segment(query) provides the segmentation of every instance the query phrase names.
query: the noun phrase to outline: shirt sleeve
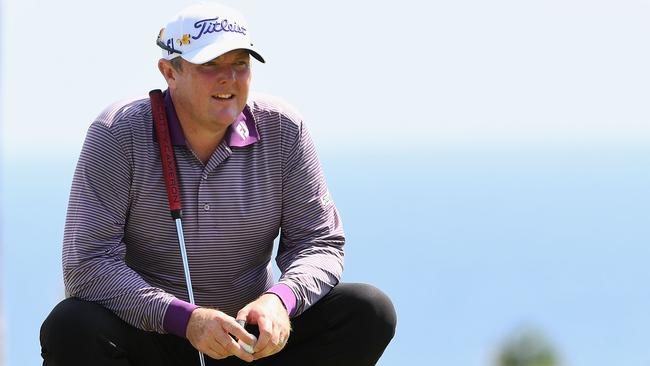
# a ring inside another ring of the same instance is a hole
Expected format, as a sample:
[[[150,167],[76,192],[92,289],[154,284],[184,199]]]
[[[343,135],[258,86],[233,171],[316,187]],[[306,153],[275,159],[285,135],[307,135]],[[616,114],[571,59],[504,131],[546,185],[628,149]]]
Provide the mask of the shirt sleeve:
[[[295,121],[297,129],[296,136],[288,147],[286,159],[283,165],[282,213],[280,242],[276,261],[282,274],[278,283],[288,286],[296,296],[296,304],[290,316],[298,316],[327,294],[339,281],[342,274],[344,254],[343,249],[345,240],[341,220],[328,190],[312,139],[302,121]]]
[[[165,333],[163,322],[166,310],[174,297],[160,289],[151,286],[125,263],[126,246],[123,240],[125,224],[128,215],[130,187],[132,168],[128,147],[119,141],[128,141],[128,132],[122,135],[116,133],[107,125],[97,121],[89,128],[73,178],[63,238],[63,270],[66,295],[98,303],[112,311],[128,323],[140,329]]]

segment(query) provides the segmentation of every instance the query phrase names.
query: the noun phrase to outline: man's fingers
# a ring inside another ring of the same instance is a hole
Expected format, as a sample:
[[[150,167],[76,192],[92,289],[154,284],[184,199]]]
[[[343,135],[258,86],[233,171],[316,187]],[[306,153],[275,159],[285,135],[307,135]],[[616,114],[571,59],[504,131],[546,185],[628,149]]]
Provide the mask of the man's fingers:
[[[248,305],[238,313],[237,319],[246,319],[249,323],[257,325],[259,330],[259,338],[254,347],[254,353],[255,359],[260,359],[276,353],[280,351],[284,348],[290,329],[290,323],[287,312],[280,298],[273,294],[265,294],[256,300]],[[248,343],[244,338],[241,340]]]
[[[209,342],[204,349],[200,350],[202,352],[214,359],[222,359],[227,357],[228,355],[223,347],[219,343],[215,341],[216,342]]]
[[[188,338],[194,347],[211,358],[219,360],[233,355],[247,362],[252,362],[255,358],[242,348],[233,337],[234,336],[250,344],[254,344],[255,337],[247,331],[231,317],[218,311],[197,309],[192,324],[191,329],[188,333]]]
[[[237,313],[236,317],[237,321],[243,320],[246,324],[248,322],[249,310],[250,305],[247,305],[247,306],[243,308]]]
[[[253,361],[253,356],[245,352],[233,338],[230,334],[231,332],[243,334],[244,337],[246,332],[231,318],[230,320],[226,320],[222,323],[221,327],[213,336],[208,355],[213,358],[218,359],[222,359],[233,355],[247,362]]]
[[[258,360],[262,358],[270,356],[282,351],[282,350],[286,344],[286,342],[284,338],[280,337],[279,340],[282,341],[275,345],[269,342],[268,346],[265,348],[257,352],[255,352],[255,359]]]
[[[273,345],[269,342],[267,346],[264,348],[254,353],[255,359],[260,359],[266,357],[267,357],[278,352],[280,350],[275,346]]]
[[[274,348],[278,348],[280,345],[281,344],[280,339],[280,331],[278,326],[274,326],[274,328],[272,332],[271,343],[274,347]]]
[[[255,336],[251,334],[247,331],[245,329],[240,323],[242,321],[241,319],[234,322],[229,322],[226,324],[224,326],[225,331],[233,336],[238,340],[241,340],[250,345],[254,344],[256,340]]]
[[[272,322],[268,318],[264,317],[259,317],[257,320],[259,331],[259,338],[254,346],[254,351],[256,353],[266,348],[271,340],[273,328]]]
[[[245,351],[232,337],[227,337],[231,339],[230,340],[226,346],[229,353],[243,360],[248,362],[252,362],[254,359],[253,355]]]
[[[269,335],[269,340],[263,348],[260,344],[259,349],[256,346],[255,359],[260,359],[277,353],[281,351],[284,347],[286,343],[287,336],[283,334],[280,328],[276,325],[275,325]]]

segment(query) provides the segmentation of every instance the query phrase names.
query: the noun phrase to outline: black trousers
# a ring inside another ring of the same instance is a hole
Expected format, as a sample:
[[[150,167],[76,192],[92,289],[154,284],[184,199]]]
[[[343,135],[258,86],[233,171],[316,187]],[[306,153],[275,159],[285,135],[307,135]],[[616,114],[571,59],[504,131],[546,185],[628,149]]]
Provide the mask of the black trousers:
[[[390,300],[383,292],[372,286],[363,284],[340,283],[326,296],[301,315],[292,319],[292,331],[287,344],[282,351],[272,356],[253,362],[253,365],[363,366],[375,364],[394,335],[396,324],[396,312]],[[128,365],[137,366],[179,366],[200,365],[198,353],[187,340],[173,335],[142,331],[127,324],[110,311],[97,304],[69,297],[57,305],[42,324],[40,336],[44,366],[124,366]],[[233,356],[222,360],[214,360],[206,356],[206,365],[228,366],[249,364]],[[257,333],[256,327],[252,327],[250,332]]]

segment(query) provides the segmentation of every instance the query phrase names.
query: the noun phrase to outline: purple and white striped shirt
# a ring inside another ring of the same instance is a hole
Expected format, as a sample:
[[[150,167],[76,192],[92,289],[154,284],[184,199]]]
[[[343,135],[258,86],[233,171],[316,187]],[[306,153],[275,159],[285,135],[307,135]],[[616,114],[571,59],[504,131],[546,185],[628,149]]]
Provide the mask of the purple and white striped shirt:
[[[169,92],[165,92],[165,102],[180,183],[183,208],[183,226],[196,304],[213,307],[233,316],[244,306],[266,292],[273,292],[280,297],[292,316],[299,315],[321,298],[339,281],[343,267],[344,234],[337,211],[330,197],[312,141],[302,119],[292,107],[272,97],[253,97],[249,102],[206,164],[201,163],[186,143]],[[99,303],[133,326],[145,330],[183,335],[193,307],[189,304],[175,224],[170,215],[158,147],[154,132],[150,102],[148,98],[116,103],[107,109],[90,125],[73,179],[63,239],[63,271],[67,295]],[[280,233],[280,241],[276,261],[282,273],[277,284],[273,278],[271,261],[274,238]]]

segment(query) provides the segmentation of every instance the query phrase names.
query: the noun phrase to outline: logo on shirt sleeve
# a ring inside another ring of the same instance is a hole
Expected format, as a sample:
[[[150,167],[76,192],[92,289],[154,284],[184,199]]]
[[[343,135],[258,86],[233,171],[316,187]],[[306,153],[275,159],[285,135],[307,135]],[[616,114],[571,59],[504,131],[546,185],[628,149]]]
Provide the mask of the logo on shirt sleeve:
[[[321,202],[323,207],[327,207],[331,205],[332,203],[332,199],[330,194],[329,191],[326,191],[320,198]]]

